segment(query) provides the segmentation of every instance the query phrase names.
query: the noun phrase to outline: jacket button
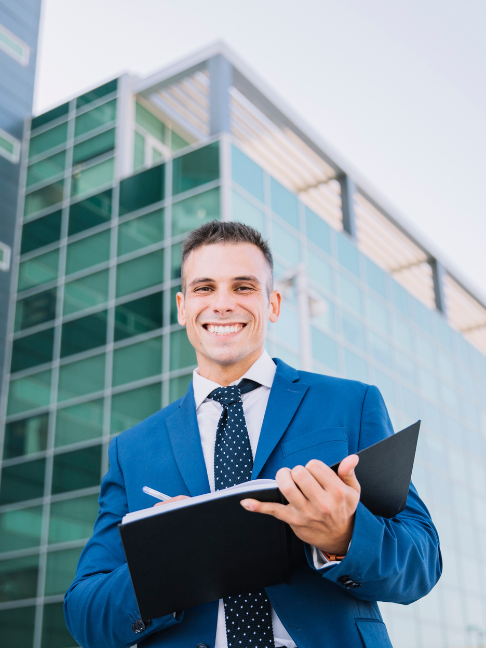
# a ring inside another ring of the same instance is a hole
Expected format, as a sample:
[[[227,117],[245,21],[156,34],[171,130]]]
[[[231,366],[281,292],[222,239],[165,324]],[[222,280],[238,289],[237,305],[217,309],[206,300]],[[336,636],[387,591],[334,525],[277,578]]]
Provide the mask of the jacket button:
[[[138,619],[137,621],[132,624],[132,630],[137,634],[138,634],[144,631],[146,627],[142,619]]]
[[[206,644],[202,643],[200,643],[195,647],[198,648],[209,648]]]
[[[361,587],[361,583],[354,581],[349,575],[345,575],[338,578],[338,582],[339,582],[345,587],[348,589],[353,589]]]

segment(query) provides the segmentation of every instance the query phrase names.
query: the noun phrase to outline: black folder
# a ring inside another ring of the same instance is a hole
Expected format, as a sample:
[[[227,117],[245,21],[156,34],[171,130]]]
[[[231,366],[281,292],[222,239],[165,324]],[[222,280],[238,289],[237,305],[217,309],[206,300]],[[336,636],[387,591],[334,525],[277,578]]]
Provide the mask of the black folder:
[[[253,489],[250,493],[244,486],[130,514],[118,525],[141,617],[144,621],[229,596],[260,589],[290,581],[292,570],[305,563],[304,545],[293,533],[288,525],[271,516],[247,512],[238,502],[248,497],[262,501],[285,503],[283,495],[271,480],[262,480],[261,484],[249,482]],[[361,485],[361,502],[375,515],[390,518],[405,509],[421,421],[357,453],[361,457],[355,473]],[[340,463],[330,466],[336,473]]]

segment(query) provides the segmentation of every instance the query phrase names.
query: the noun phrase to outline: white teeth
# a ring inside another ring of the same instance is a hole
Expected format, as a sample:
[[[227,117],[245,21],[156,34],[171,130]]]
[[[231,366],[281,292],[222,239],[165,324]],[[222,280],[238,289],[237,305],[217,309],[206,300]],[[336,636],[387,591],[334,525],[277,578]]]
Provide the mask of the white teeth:
[[[237,325],[225,326],[221,326],[207,325],[207,329],[210,333],[214,333],[218,335],[228,335],[235,332],[239,331],[242,327],[242,325]]]

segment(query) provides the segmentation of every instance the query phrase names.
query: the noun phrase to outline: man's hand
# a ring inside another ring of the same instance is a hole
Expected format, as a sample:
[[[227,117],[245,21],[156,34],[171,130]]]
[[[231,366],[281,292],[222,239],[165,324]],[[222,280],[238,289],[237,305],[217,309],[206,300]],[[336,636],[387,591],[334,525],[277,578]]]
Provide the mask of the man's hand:
[[[154,506],[159,506],[171,503],[177,501],[190,498],[188,496],[184,496],[181,495],[177,496],[176,496],[165,501],[162,501],[155,504]]]
[[[358,455],[350,455],[341,462],[337,475],[322,461],[313,459],[305,467],[297,466],[292,469],[283,468],[278,471],[276,479],[280,490],[287,500],[289,505],[273,503],[264,503],[251,499],[242,500],[241,504],[247,510],[271,515],[289,524],[297,536],[305,542],[329,554],[343,555],[347,553],[353,530],[355,513],[360,497],[360,486],[356,478],[354,470],[359,460]]]

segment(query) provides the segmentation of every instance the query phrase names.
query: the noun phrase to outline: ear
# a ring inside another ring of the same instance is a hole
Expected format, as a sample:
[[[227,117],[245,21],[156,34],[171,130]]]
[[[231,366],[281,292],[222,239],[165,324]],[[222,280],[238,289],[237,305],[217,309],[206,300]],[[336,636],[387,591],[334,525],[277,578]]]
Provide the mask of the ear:
[[[176,296],[177,309],[178,315],[178,322],[181,326],[185,326],[186,322],[185,308],[184,295],[182,292],[178,292]]]
[[[274,323],[279,319],[281,306],[281,301],[282,299],[281,294],[278,290],[274,290],[270,295],[269,312],[269,318],[272,323]]]

